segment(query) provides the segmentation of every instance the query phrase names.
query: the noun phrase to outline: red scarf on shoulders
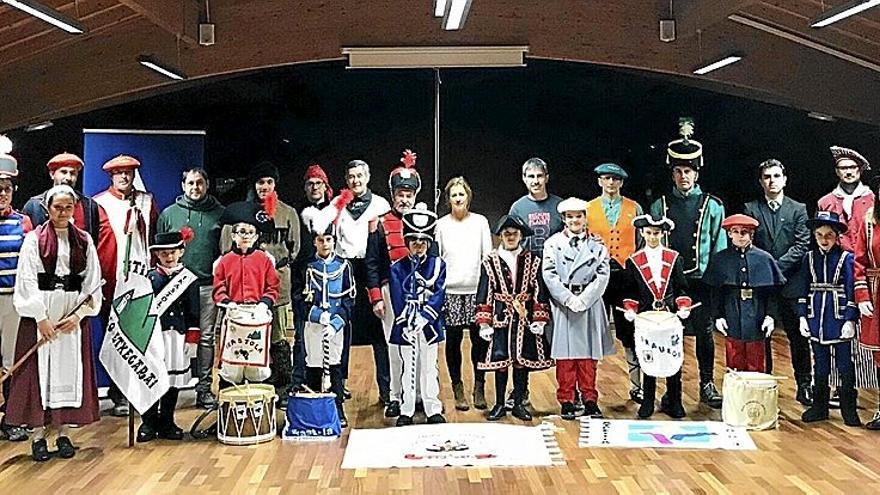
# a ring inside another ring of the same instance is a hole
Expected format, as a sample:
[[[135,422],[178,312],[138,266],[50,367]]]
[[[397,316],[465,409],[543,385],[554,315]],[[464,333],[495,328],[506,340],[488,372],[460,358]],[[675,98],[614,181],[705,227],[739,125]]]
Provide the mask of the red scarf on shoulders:
[[[36,232],[40,256],[46,273],[54,275],[57,263],[58,241],[57,234],[51,221],[47,221],[37,228]],[[79,274],[86,270],[86,253],[88,242],[88,234],[71,223],[68,223],[68,237],[70,245],[70,274]]]

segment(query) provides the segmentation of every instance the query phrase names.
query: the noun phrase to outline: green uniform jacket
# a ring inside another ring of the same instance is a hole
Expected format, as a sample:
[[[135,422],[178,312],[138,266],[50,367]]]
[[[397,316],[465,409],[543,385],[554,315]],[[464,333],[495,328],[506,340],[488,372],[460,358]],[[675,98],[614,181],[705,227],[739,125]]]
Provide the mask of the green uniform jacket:
[[[655,215],[665,215],[675,222],[676,228],[694,232],[693,242],[681,245],[671,245],[669,234],[664,235],[664,245],[679,252],[681,256],[685,275],[689,278],[701,278],[707,267],[711,255],[727,248],[727,237],[721,226],[725,213],[723,202],[718,198],[710,194],[703,193],[698,184],[694,186],[687,198],[674,187],[671,194],[662,196],[651,205],[650,212]],[[694,205],[682,216],[680,208],[674,207],[685,202]]]
[[[198,277],[199,285],[212,285],[213,277],[213,264],[220,254],[218,244],[220,232],[218,221],[225,208],[211,195],[205,196],[202,200],[195,202],[182,195],[177,197],[174,203],[163,210],[157,220],[157,233],[178,231],[184,226],[189,226],[193,231],[195,237],[187,244],[185,253],[181,262]]]

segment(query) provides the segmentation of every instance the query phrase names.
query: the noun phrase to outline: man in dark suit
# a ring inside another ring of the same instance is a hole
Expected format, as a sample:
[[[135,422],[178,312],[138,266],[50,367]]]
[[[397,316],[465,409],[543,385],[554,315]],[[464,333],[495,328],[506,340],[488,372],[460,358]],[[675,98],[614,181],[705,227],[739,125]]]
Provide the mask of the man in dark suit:
[[[755,233],[754,241],[755,245],[771,254],[786,277],[789,281],[782,291],[772,295],[770,306],[776,320],[781,323],[789,340],[792,364],[797,385],[797,401],[809,406],[812,402],[810,350],[808,340],[799,333],[796,313],[797,291],[792,281],[802,258],[808,249],[810,232],[806,225],[807,213],[805,205],[788,197],[783,193],[787,180],[785,167],[779,160],[769,159],[758,165],[760,183],[765,197],[745,204],[744,213],[758,220],[760,224]],[[770,348],[770,339],[766,339],[766,369],[768,373],[772,372],[772,356]]]

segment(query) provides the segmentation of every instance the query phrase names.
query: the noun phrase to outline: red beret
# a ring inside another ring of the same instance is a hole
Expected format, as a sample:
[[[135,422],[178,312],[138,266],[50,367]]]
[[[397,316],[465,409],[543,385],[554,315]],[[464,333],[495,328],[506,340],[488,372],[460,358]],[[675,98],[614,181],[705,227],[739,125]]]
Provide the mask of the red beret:
[[[333,195],[333,190],[330,186],[329,180],[325,172],[319,164],[311,164],[306,170],[304,177],[304,181],[316,178],[322,181],[326,185],[325,198],[329,201]]]
[[[755,219],[747,215],[741,214],[734,214],[724,219],[721,226],[726,230],[735,226],[743,227],[755,229],[759,226],[759,222]]]
[[[58,169],[65,166],[72,167],[80,171],[83,169],[84,165],[83,161],[75,154],[65,152],[54,156],[48,161],[47,166],[50,172],[53,172]]]
[[[102,169],[105,171],[110,172],[118,170],[131,169],[136,169],[140,167],[140,162],[136,159],[127,155],[120,155],[104,163]]]

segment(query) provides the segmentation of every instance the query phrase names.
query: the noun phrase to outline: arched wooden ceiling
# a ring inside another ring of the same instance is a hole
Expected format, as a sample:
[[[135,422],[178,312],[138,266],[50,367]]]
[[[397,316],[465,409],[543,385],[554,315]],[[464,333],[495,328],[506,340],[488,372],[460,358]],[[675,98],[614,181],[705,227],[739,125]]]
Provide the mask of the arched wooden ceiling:
[[[672,44],[659,41],[658,20],[669,17],[669,0],[614,1],[600,0],[473,0],[464,30],[447,33],[432,15],[432,0],[291,1],[287,0],[209,0],[211,22],[216,25],[216,45],[202,47],[196,42],[197,24],[206,18],[205,0],[41,0],[46,4],[78,20],[89,29],[86,35],[73,36],[0,3],[0,129],[14,128],[48,119],[74,114],[202,82],[207,78],[268,67],[340,58],[344,46],[529,45],[529,57],[586,62],[650,71],[710,89],[868,123],[880,123],[880,9],[876,8],[822,30],[810,29],[809,20],[841,0],[677,0],[672,2],[679,35]],[[136,56],[150,53],[181,68],[191,80],[175,83],[137,65]],[[734,51],[744,55],[744,61],[702,77],[693,77],[692,69]],[[824,52],[817,45],[866,62],[861,65]],[[772,29],[755,29],[756,23]]]

